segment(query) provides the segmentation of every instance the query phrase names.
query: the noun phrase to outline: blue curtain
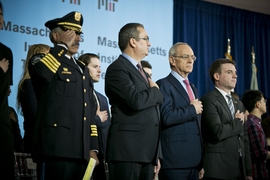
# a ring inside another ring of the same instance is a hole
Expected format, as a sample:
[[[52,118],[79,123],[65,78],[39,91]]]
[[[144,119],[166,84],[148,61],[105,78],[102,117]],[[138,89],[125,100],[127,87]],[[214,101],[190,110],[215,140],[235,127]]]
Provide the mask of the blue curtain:
[[[213,89],[213,84],[209,76],[209,68],[212,62],[219,58],[224,58],[227,51],[228,38],[230,39],[231,51],[231,55],[237,66],[237,75],[238,75],[236,88],[234,90],[241,98],[244,91],[250,89],[252,71],[251,67],[252,63],[251,51],[253,45],[256,58],[257,74],[259,90],[263,92],[267,98],[270,98],[270,43],[270,16],[227,6],[206,2],[199,0],[174,0],[173,42],[186,42],[191,46],[197,58],[195,62],[193,71],[189,76],[190,82],[194,84],[198,89],[200,97]]]

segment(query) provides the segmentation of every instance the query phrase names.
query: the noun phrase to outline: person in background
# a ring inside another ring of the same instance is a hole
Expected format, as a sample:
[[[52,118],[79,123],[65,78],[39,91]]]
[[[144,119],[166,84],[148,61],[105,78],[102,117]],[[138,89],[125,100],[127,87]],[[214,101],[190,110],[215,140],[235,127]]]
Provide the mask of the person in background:
[[[105,92],[109,100],[111,106],[112,120],[108,136],[107,151],[106,155],[109,167],[109,180],[153,180],[154,176],[157,176],[160,168],[159,158],[162,158],[159,139],[160,133],[159,105],[163,102],[163,96],[159,89],[158,85],[149,78],[147,79],[144,71],[141,66],[140,62],[144,57],[148,55],[148,48],[150,44],[148,35],[142,24],[138,23],[128,23],[121,28],[118,37],[118,44],[122,53],[107,69],[105,77]]]
[[[10,180],[15,179],[14,166],[14,136],[12,130],[9,111],[8,99],[7,94],[9,86],[13,84],[13,55],[11,49],[5,45],[0,42],[0,144],[2,145],[0,149],[0,173],[1,177],[5,177],[5,178]],[[2,2],[0,0],[0,28],[2,30],[4,18],[3,13],[4,11]]]
[[[218,59],[213,62],[209,71],[210,77],[215,87],[214,90],[203,96],[201,99],[203,105],[202,120],[202,132],[205,150],[204,153],[203,165],[205,172],[204,179],[208,180],[219,179],[229,179],[238,180],[243,179],[252,180],[251,165],[247,127],[244,118],[244,113],[245,109],[241,101],[231,96],[231,91],[235,88],[237,80],[236,65],[234,61],[227,59]]]
[[[35,44],[30,46],[27,55],[26,60],[24,64],[22,75],[18,85],[17,98],[17,108],[20,113],[23,117],[24,119],[23,123],[24,133],[23,142],[24,152],[27,153],[31,153],[32,151],[33,125],[34,127],[36,113],[37,109],[37,101],[35,93],[33,87],[28,69],[29,63],[32,57],[35,55],[45,56],[49,51],[50,50],[50,46],[43,44]]]
[[[270,150],[270,116],[265,116],[267,117],[263,119],[262,122],[262,127],[264,131],[266,137],[267,147],[269,152]],[[266,166],[268,173],[268,177],[270,174],[270,159],[267,159],[266,162]]]
[[[19,125],[18,116],[14,108],[10,106],[9,107],[9,114],[12,130],[12,131],[14,135],[14,152],[23,152],[23,146],[21,132]],[[12,92],[10,86],[7,93],[7,96],[10,96],[11,92]]]
[[[141,63],[142,67],[146,73],[150,76],[151,79],[152,77],[152,66],[148,61],[142,60]]]
[[[250,151],[252,167],[252,174],[253,180],[268,180],[269,178],[268,171],[266,167],[266,159],[270,159],[270,152],[268,151],[266,137],[261,124],[261,116],[266,113],[266,101],[262,92],[258,90],[249,90],[244,93],[242,99],[243,104],[246,109],[249,113],[246,124],[247,124],[249,140],[250,147]]]
[[[50,180],[58,180],[62,179],[69,180],[82,180],[91,156],[98,162],[97,156],[98,148],[97,128],[94,121],[95,115],[95,102],[93,94],[93,84],[89,74],[88,68],[82,63],[74,59],[74,56],[78,51],[81,39],[83,17],[80,12],[73,11],[60,18],[46,21],[45,26],[51,30],[50,35],[50,40],[54,45],[45,56],[37,55],[31,58],[28,69],[37,99],[37,115],[35,120],[33,136],[33,148],[32,157],[34,161],[38,163],[38,178],[42,178]]]
[[[99,163],[95,168],[92,176],[94,180],[108,180],[108,167],[106,162],[105,161],[106,152],[107,140],[108,132],[111,122],[110,117],[110,113],[107,98],[103,95],[95,90],[94,92],[94,96],[96,101],[97,107],[95,119],[97,126],[98,131],[99,147],[99,151],[98,155]],[[90,75],[94,83],[96,83],[100,81],[101,68],[100,63],[99,56],[95,54],[91,53],[85,53],[78,58],[79,61],[81,61],[88,67]]]
[[[194,85],[190,84],[188,80],[188,75],[192,72],[194,63],[196,58],[192,49],[187,43],[177,42],[169,49],[169,62],[171,69],[171,73],[166,77],[157,81],[164,98],[164,100],[160,107],[161,113],[161,142],[163,157],[161,161],[161,170],[159,176],[159,180],[170,180],[181,179],[192,180],[201,179],[203,176],[202,161],[203,149],[203,145],[200,126],[201,122],[202,104],[198,99],[198,92]]]

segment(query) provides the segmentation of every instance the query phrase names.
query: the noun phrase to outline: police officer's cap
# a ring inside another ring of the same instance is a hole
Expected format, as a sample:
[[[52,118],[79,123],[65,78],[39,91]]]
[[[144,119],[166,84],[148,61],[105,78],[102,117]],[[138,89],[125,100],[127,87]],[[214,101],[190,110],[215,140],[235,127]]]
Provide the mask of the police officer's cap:
[[[57,27],[59,27],[70,30],[73,30],[80,33],[82,32],[81,28],[82,28],[83,21],[83,17],[81,13],[73,11],[74,12],[71,12],[61,18],[57,18],[52,20],[47,21],[45,24],[45,26],[49,28],[51,30]]]

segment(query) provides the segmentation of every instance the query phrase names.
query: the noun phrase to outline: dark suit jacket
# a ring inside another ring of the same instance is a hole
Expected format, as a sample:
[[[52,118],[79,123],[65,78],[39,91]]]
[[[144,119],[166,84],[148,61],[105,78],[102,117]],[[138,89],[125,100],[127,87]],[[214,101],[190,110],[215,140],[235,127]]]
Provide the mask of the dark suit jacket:
[[[151,88],[140,73],[126,58],[121,55],[121,56],[108,67],[105,78],[105,91],[111,105],[112,119],[108,137],[107,150],[107,161],[143,162],[149,163],[157,160],[158,155],[159,143],[160,124],[159,109],[158,105],[162,103],[163,96],[159,89],[155,87]]]
[[[195,167],[196,168],[201,168],[200,164],[202,155],[202,141],[200,127],[201,116],[196,114],[196,111],[193,105],[190,105],[190,101],[188,95],[186,91],[177,79],[170,73],[167,77],[157,81],[157,82],[164,97],[164,101],[161,107],[161,119],[162,125],[161,144],[162,148],[163,158],[161,165],[162,169],[189,168]],[[197,89],[191,84],[196,99],[198,96]]]
[[[70,59],[65,56],[67,50],[61,46],[56,46],[51,48],[49,53],[39,60],[32,59],[32,61],[29,65],[29,71],[34,89],[38,98],[37,115],[34,127],[34,137],[33,141],[34,147],[34,152],[33,157],[35,161],[42,160],[48,156],[89,160],[90,156],[90,150],[98,149],[97,129],[95,123],[95,104],[93,94],[93,84],[89,74],[88,68],[78,60],[77,65]]]
[[[238,151],[241,149],[243,157],[243,165],[241,168],[246,171],[246,175],[251,175],[251,164],[249,150],[249,144],[247,131],[246,124],[242,125],[242,122],[238,119],[233,119],[230,112],[228,105],[225,99],[221,93],[216,89],[202,97],[201,100],[203,104],[202,123],[202,129],[204,144],[205,151],[204,162],[203,162],[205,173],[204,177],[216,178],[225,179],[230,179],[237,176],[239,172],[239,162],[240,154]],[[241,101],[232,97],[234,103],[235,111],[240,110],[240,112],[244,112],[245,110],[243,105]]]
[[[100,159],[98,160],[103,160],[105,157],[107,142],[108,133],[111,122],[110,110],[109,109],[107,98],[103,95],[96,91],[95,92],[99,101],[100,107],[100,111],[102,111],[106,110],[108,114],[108,118],[105,122],[101,122],[100,118],[96,114],[95,119],[97,125],[98,131],[99,147],[99,151],[98,155]]]

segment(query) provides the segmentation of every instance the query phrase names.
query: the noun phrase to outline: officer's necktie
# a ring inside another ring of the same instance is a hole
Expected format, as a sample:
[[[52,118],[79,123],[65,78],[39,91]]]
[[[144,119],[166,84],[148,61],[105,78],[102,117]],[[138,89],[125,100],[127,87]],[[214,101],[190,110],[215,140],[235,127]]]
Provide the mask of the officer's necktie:
[[[148,81],[148,80],[144,72],[140,63],[138,63],[137,66],[139,71],[146,81],[147,83]]]
[[[228,99],[228,105],[232,116],[234,119],[234,114],[235,112],[233,103],[232,98],[230,94],[227,94],[226,96]]]
[[[194,98],[191,87],[190,86],[189,82],[186,78],[184,81],[184,83],[185,83],[188,94],[190,101],[194,100]]]

